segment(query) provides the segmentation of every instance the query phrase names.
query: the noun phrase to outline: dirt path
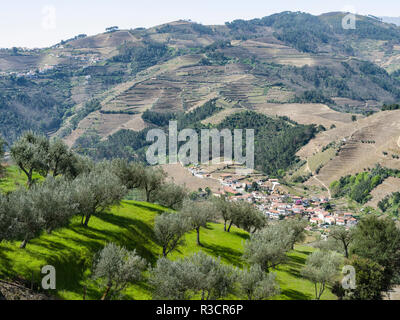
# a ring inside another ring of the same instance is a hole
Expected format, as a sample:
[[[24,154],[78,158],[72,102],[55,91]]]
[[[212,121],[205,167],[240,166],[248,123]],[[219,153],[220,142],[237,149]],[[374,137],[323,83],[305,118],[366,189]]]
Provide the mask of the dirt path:
[[[329,199],[333,198],[332,197],[331,192],[328,186],[323,182],[319,179],[318,180],[318,176],[313,175],[312,178],[314,179],[320,184],[328,191]],[[309,166],[309,163],[307,159],[307,167],[306,167],[308,171],[312,174],[312,172]]]

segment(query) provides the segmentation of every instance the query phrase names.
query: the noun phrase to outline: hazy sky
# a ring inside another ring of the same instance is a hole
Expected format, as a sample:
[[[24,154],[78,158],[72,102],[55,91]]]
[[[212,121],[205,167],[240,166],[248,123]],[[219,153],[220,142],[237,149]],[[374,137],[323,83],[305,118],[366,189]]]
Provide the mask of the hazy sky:
[[[361,14],[372,14],[378,16],[400,16],[400,0],[337,0],[333,1],[317,0],[239,0],[199,0],[195,1],[187,0],[73,0],[2,0],[0,14],[0,47],[42,47],[49,46],[82,33],[91,35],[103,32],[106,27],[116,25],[122,28],[149,27],[180,19],[188,19],[205,24],[220,24],[240,18],[244,19],[259,18],[274,13],[284,11],[302,11],[317,14],[332,11],[354,11]]]

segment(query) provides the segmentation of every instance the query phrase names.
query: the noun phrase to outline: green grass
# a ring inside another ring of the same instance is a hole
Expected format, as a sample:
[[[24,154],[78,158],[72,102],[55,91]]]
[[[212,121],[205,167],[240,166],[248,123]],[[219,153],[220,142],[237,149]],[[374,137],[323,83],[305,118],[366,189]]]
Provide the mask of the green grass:
[[[69,226],[58,230],[49,235],[45,233],[39,237],[29,242],[26,249],[22,250],[18,248],[19,242],[3,242],[0,246],[0,275],[6,278],[12,278],[18,276],[30,281],[33,271],[35,283],[39,283],[41,267],[48,264],[53,265],[57,271],[57,285],[56,296],[63,299],[82,299],[84,286],[87,286],[87,299],[100,299],[102,292],[97,283],[89,279],[93,254],[98,251],[108,242],[114,242],[131,250],[136,249],[138,253],[150,263],[154,265],[161,254],[161,248],[155,243],[153,231],[154,217],[164,211],[162,207],[142,202],[128,201],[123,201],[121,205],[104,214],[92,218],[87,229],[81,226],[79,217],[73,218]],[[201,250],[215,257],[220,256],[223,262],[242,268],[245,264],[241,258],[243,251],[243,245],[248,236],[246,232],[235,228],[229,233],[224,232],[222,224],[209,224],[209,228],[201,228],[201,241],[205,247],[201,248],[196,245],[196,233],[192,232],[186,235],[186,245],[182,247],[171,255],[172,259],[180,258]],[[277,276],[283,293],[274,299],[313,299],[313,284],[299,276],[299,270],[303,265],[308,254],[313,251],[310,247],[298,246],[295,251],[289,254],[289,263],[276,268]],[[151,299],[151,292],[145,280],[128,288],[125,293],[125,299]],[[327,291],[322,298],[327,299],[335,299],[334,295]],[[238,297],[229,297],[234,299]]]
[[[57,289],[53,294],[62,299],[82,299],[84,286],[88,287],[86,299],[99,299],[102,294],[102,290],[97,283],[90,279],[93,255],[101,249],[109,242],[114,242],[131,250],[136,249],[139,254],[154,266],[162,251],[161,247],[156,244],[153,231],[154,220],[155,216],[163,212],[164,208],[160,206],[143,202],[133,201],[123,201],[121,205],[113,208],[110,212],[91,218],[88,229],[80,225],[80,217],[74,217],[68,227],[59,229],[50,234],[44,233],[39,237],[30,241],[25,250],[19,249],[19,241],[0,243],[0,277],[11,279],[17,277],[30,281],[33,273],[35,285],[40,284],[42,276],[40,272],[43,265],[52,265],[56,268],[57,276]],[[242,259],[244,241],[250,236],[245,232],[233,226],[230,233],[224,232],[222,224],[210,223],[207,228],[201,228],[201,240],[203,247],[196,246],[196,232],[187,233],[185,240],[186,244],[170,255],[170,259],[178,259],[192,254],[201,250],[214,257],[221,257],[221,261],[242,269],[246,264]],[[307,246],[298,246],[288,256],[288,263],[277,268],[276,272],[278,281],[281,287],[281,294],[273,299],[313,299],[314,287],[312,283],[302,278],[299,273],[307,256],[313,249]],[[19,186],[26,186],[26,177],[17,167],[8,167],[6,178],[0,179],[0,190],[4,192],[12,191]],[[140,283],[129,287],[124,294],[126,299],[151,299],[151,292],[146,280]],[[328,289],[321,299],[336,299]],[[231,300],[239,297],[230,296]]]
[[[0,178],[0,191],[3,191],[4,193],[12,191],[22,186],[26,186],[27,182],[27,179],[25,174],[16,166],[10,166],[6,167],[4,176]],[[34,173],[33,175],[33,179],[41,179],[41,175]]]

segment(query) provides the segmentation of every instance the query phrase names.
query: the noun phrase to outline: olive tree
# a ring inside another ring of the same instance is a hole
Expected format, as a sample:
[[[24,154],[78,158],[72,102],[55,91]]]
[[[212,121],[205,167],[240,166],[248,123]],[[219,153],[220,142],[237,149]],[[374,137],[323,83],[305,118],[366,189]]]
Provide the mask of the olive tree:
[[[50,142],[47,157],[47,163],[48,171],[52,173],[53,177],[56,177],[61,174],[66,175],[71,173],[77,169],[73,168],[75,161],[75,155],[61,139],[57,138]]]
[[[23,134],[20,139],[15,142],[11,148],[10,152],[13,159],[20,169],[24,172],[27,177],[28,181],[28,187],[31,187],[33,183],[33,172],[36,171],[45,176],[49,170],[47,162],[49,146],[49,142],[47,138],[29,131]]]
[[[184,187],[179,186],[173,183],[165,183],[158,188],[155,192],[152,198],[152,201],[157,203],[165,207],[177,210],[181,208],[185,199],[187,198],[187,193]]]
[[[244,252],[244,258],[251,264],[258,264],[261,268],[267,272],[271,269],[286,261],[287,257],[286,253],[291,249],[291,244],[293,236],[293,231],[289,231],[279,223],[273,224],[255,233],[250,235],[250,239],[245,241]]]
[[[152,201],[152,197],[155,192],[164,184],[166,178],[166,174],[163,170],[162,168],[146,167],[143,175],[140,179],[140,188],[144,190],[146,195],[146,201],[148,202]]]
[[[231,223],[228,229],[230,231],[232,223],[238,227],[250,233],[253,233],[261,229],[266,226],[267,222],[267,218],[261,211],[256,208],[252,204],[247,202],[240,201],[238,202],[231,203],[230,207]]]
[[[290,246],[292,250],[294,249],[294,245],[297,243],[302,242],[304,241],[306,236],[305,231],[306,226],[307,227],[308,223],[307,221],[303,219],[294,218],[292,219],[285,220],[281,222],[286,227],[289,232],[291,231],[292,233],[291,245]]]
[[[120,179],[109,170],[103,170],[98,168],[90,172],[80,175],[72,182],[73,194],[73,200],[77,205],[77,210],[82,216],[82,224],[87,228],[91,216],[97,215],[104,212],[112,206],[120,203],[120,202],[126,193],[126,188],[121,184]]]
[[[9,240],[13,239],[18,235],[15,229],[16,225],[16,218],[8,200],[8,197],[0,192],[0,245],[3,240]],[[0,290],[0,300],[6,300],[6,298]]]
[[[150,277],[149,281],[153,294],[153,299],[162,300],[189,300],[193,297],[193,293],[190,289],[194,287],[196,282],[197,271],[195,266],[182,259],[172,261],[163,257],[158,259],[155,267],[150,270]]]
[[[280,292],[279,286],[276,280],[276,273],[266,273],[262,270],[261,265],[255,264],[246,269],[242,270],[239,274],[238,279],[240,291],[241,295],[245,297],[249,300],[262,300],[279,294]]]
[[[0,191],[0,244],[2,240],[7,240],[14,239],[18,235],[17,228],[17,219],[16,212],[13,208],[13,206],[10,202],[8,196],[3,194]]]
[[[301,270],[301,274],[310,281],[314,283],[315,293],[315,299],[319,300],[324,292],[327,284],[332,283],[339,274],[339,268],[342,261],[342,257],[338,253],[334,251],[321,251],[319,250],[314,252],[307,258],[305,266]]]
[[[37,213],[44,222],[43,227],[49,234],[55,229],[66,225],[71,217],[76,214],[77,204],[73,202],[73,195],[71,183],[62,178],[55,179],[50,175],[46,180],[39,184],[35,184],[28,192],[30,196],[32,205],[31,209]]]
[[[136,251],[128,251],[125,247],[120,247],[113,243],[108,243],[95,257],[93,267],[93,279],[100,279],[105,287],[105,291],[101,299],[102,300],[106,300],[109,296],[111,297],[123,291],[130,283],[134,283],[140,281],[142,277],[142,273],[146,268],[146,261],[136,254]]]
[[[34,185],[29,189],[22,188],[9,194],[8,196],[9,212],[14,217],[14,234],[23,239],[20,248],[25,248],[28,242],[45,230],[49,233],[53,230],[67,224],[69,220],[76,212],[77,205],[73,202],[70,184],[63,179],[56,179],[49,177],[40,183]]]
[[[237,273],[236,269],[221,263],[220,258],[215,259],[215,258],[208,255],[201,251],[186,259],[187,261],[195,266],[196,271],[196,280],[192,289],[200,293],[202,300],[216,300],[225,297],[229,294],[234,292],[236,279],[237,279]]]
[[[195,296],[200,296],[202,300],[214,300],[226,297],[229,293],[233,293],[237,276],[237,271],[231,267],[221,263],[219,258],[215,259],[200,251],[192,256],[176,261],[171,261],[165,258],[158,259],[156,267],[150,271],[150,283],[153,288],[153,298],[158,299],[185,300],[193,298]]]
[[[141,187],[143,178],[145,177],[145,167],[143,164],[134,162],[129,162],[125,159],[114,159],[111,163],[113,173],[119,177],[123,185],[129,190]]]
[[[14,211],[17,221],[16,231],[18,235],[18,237],[23,239],[23,240],[19,248],[24,249],[29,241],[37,236],[43,230],[45,225],[45,221],[41,211],[35,210],[35,203],[36,199],[34,198],[33,193],[26,189],[22,188],[9,194],[9,200],[12,205],[11,211]]]
[[[163,252],[163,256],[165,257],[179,246],[184,244],[183,238],[185,233],[190,229],[188,221],[181,214],[173,213],[163,213],[162,215],[156,216],[155,220],[154,229],[155,236],[158,243],[162,248]]]
[[[353,230],[351,229],[347,229],[343,226],[334,226],[330,231],[329,237],[333,238],[335,240],[342,245],[346,259],[347,258],[349,257],[349,247],[353,239]]]
[[[231,222],[232,218],[231,206],[232,206],[231,202],[228,201],[225,196],[222,195],[221,197],[217,197],[213,198],[213,202],[216,210],[217,215],[224,220],[224,231],[229,233],[230,229],[228,231],[227,224]]]
[[[65,173],[65,177],[71,180],[72,180],[79,176],[80,175],[84,174],[88,174],[92,171],[95,170],[96,166],[93,160],[90,158],[86,156],[81,156],[77,154],[73,154],[75,155],[71,158],[71,164],[67,169]]]
[[[184,218],[187,218],[191,226],[191,229],[195,229],[197,233],[197,245],[202,246],[200,239],[200,231],[201,227],[206,227],[208,223],[215,219],[215,207],[211,202],[207,201],[186,201],[183,205],[181,213]]]

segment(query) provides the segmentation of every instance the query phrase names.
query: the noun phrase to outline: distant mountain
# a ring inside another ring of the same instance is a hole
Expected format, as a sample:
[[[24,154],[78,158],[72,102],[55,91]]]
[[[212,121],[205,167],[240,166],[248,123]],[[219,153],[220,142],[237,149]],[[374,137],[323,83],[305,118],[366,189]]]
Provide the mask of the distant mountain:
[[[62,137],[72,146],[79,140],[79,146],[87,148],[123,130],[140,131],[150,125],[142,117],[143,112],[150,110],[157,113],[183,113],[198,107],[213,99],[225,110],[221,115],[229,115],[232,109],[265,110],[277,105],[284,111],[287,104],[324,104],[337,111],[364,113],[375,110],[385,103],[394,103],[400,100],[400,28],[372,17],[358,16],[356,30],[343,29],[342,22],[345,13],[333,12],[317,16],[300,12],[284,12],[257,19],[232,21],[224,25],[208,26],[181,20],[146,29],[114,30],[93,36],[80,35],[45,49],[27,50],[15,49],[0,49],[0,134],[10,143],[24,130],[29,129]]]
[[[381,17],[383,21],[383,22],[388,23],[392,23],[397,25],[400,26],[400,17]]]

